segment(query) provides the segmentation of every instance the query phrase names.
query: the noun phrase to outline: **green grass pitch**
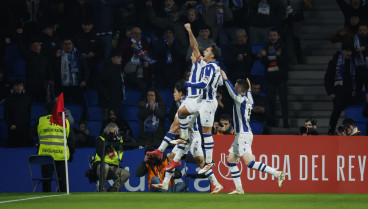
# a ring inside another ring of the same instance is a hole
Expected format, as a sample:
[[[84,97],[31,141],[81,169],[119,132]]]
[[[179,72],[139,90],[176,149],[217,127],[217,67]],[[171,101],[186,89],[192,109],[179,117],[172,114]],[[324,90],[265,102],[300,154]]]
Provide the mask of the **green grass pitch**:
[[[178,208],[189,209],[215,209],[219,208],[232,209],[244,208],[255,209],[279,209],[309,209],[313,208],[318,209],[368,209],[368,194],[251,194],[237,195],[219,194],[213,195],[205,193],[71,193],[70,195],[58,196],[5,203],[1,203],[5,201],[61,194],[59,193],[2,193],[0,196],[0,208],[3,209],[60,209],[120,209],[146,209],[155,208],[160,209],[169,208],[174,209]]]

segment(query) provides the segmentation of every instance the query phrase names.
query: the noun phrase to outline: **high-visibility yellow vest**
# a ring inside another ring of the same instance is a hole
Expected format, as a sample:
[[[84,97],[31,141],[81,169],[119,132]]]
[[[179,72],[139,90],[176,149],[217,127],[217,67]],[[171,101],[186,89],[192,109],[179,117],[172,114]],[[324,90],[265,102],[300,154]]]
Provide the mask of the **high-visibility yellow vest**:
[[[40,118],[39,119],[39,124],[37,128],[38,132],[39,142],[39,149],[38,153],[39,155],[46,154],[53,156],[54,160],[58,161],[65,160],[64,148],[64,144],[63,127],[56,124],[50,122],[51,115],[47,115]],[[66,120],[66,138],[68,138],[70,129],[70,126],[68,120]],[[66,149],[67,153],[67,159],[69,159],[69,148],[67,145]]]
[[[116,165],[117,167],[119,163],[119,159],[121,163],[123,153],[122,149],[120,153],[118,158],[118,153],[115,149],[114,147],[111,147],[114,153],[113,152],[113,156],[109,156],[109,153],[105,153],[105,155],[104,162],[111,165]],[[101,161],[100,155],[99,157],[97,153],[95,155],[95,161],[93,162],[97,162]],[[100,138],[103,141],[105,141],[105,137],[104,139],[101,135]],[[120,142],[122,143],[123,141],[121,138]]]

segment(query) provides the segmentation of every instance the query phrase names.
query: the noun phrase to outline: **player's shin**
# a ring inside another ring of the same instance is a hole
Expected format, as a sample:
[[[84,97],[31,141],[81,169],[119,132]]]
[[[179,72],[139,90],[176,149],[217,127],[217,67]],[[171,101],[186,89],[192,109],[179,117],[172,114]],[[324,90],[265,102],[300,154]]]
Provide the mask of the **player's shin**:
[[[231,173],[231,176],[237,189],[241,189],[242,191],[242,184],[240,176],[240,173],[236,163],[229,163],[228,161],[228,167]]]
[[[204,139],[204,143],[205,155],[205,161],[207,164],[212,163],[213,150],[214,144],[213,138],[211,133],[204,133],[203,135]]]
[[[248,163],[247,167],[248,166],[250,168],[258,170],[262,172],[264,172],[272,175],[276,177],[278,177],[279,173],[278,171],[277,171],[273,168],[261,162],[251,161],[253,162]]]
[[[170,141],[174,139],[175,138],[175,134],[173,133],[168,132],[165,136],[163,140],[158,149],[159,150],[162,152],[166,151],[165,150],[168,146],[169,144],[170,146]]]
[[[180,115],[178,116],[180,125],[181,133],[181,138],[185,140],[187,140],[189,138],[188,127],[189,120],[188,117],[184,116],[180,116]]]
[[[184,154],[185,145],[179,144],[181,145],[177,145],[178,147],[177,153],[176,153],[174,158],[173,161],[178,162],[180,161]]]

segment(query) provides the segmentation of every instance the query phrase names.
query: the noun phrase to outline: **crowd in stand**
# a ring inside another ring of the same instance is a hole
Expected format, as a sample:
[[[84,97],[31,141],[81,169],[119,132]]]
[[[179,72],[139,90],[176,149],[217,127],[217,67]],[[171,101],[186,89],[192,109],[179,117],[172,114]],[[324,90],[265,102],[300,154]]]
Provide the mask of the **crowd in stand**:
[[[222,50],[221,65],[232,81],[241,78],[250,77],[256,107],[252,111],[252,120],[278,127],[276,120],[276,95],[280,96],[283,126],[288,129],[287,74],[290,58],[295,58],[297,63],[301,63],[300,28],[304,18],[303,11],[312,2],[308,0],[223,0],[219,1],[211,0],[188,1],[184,0],[140,0],[136,1],[128,0],[0,0],[0,98],[4,105],[4,117],[9,133],[8,146],[31,146],[32,142],[28,132],[30,128],[30,106],[34,103],[50,103],[63,91],[66,103],[78,104],[82,109],[81,117],[74,119],[79,122],[73,126],[83,142],[80,146],[85,146],[91,140],[86,122],[88,118],[88,105],[85,99],[86,90],[98,91],[98,105],[102,111],[102,129],[110,122],[114,122],[131,137],[131,141],[152,146],[160,142],[165,133],[165,120],[170,112],[156,89],[166,89],[171,92],[175,83],[181,79],[188,79],[191,49],[188,49],[188,36],[183,26],[186,23],[190,23],[200,48],[206,48],[215,42]],[[345,4],[343,0],[337,3],[343,10],[346,20],[345,28],[337,33],[331,40],[352,43],[365,64],[366,42],[367,27],[361,21],[367,19],[366,7],[352,0],[352,4]],[[125,93],[129,90],[137,90],[144,95],[139,103],[135,104],[138,108],[137,118],[140,122],[138,138],[134,139],[130,125],[121,113],[122,100],[130,100]],[[226,91],[220,88],[217,94],[219,105],[216,115],[217,124],[224,125],[232,115],[231,101]],[[12,73],[6,59],[6,53],[11,46],[16,46],[25,62],[25,75],[18,78],[16,74]],[[295,53],[287,53],[285,41],[290,37],[294,42]],[[252,65],[256,62],[263,64],[260,74],[253,72]],[[367,69],[356,72],[367,82]],[[215,126],[214,134],[222,132],[220,127]],[[20,138],[24,138],[24,143],[18,142]],[[251,50],[258,46],[258,51]]]
[[[368,84],[368,6],[365,1],[359,0],[351,0],[350,4],[343,0],[336,0],[336,1],[344,16],[344,26],[334,34],[331,35],[330,40],[333,43],[341,43],[341,51],[336,52],[331,61],[329,62],[327,71],[325,75],[325,86],[327,93],[333,100],[333,111],[332,111],[329,124],[330,128],[328,134],[332,135],[337,132],[336,125],[341,114],[349,105],[354,104],[360,105],[368,102],[368,96],[367,92],[362,91],[364,85],[364,89],[367,90]],[[359,114],[361,115],[365,113],[364,112]],[[365,108],[368,108],[367,104]]]

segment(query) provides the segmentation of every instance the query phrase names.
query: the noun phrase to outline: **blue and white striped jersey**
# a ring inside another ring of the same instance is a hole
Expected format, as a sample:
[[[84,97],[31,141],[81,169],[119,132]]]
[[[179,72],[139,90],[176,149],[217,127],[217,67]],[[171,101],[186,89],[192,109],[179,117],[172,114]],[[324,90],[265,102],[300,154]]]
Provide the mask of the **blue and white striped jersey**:
[[[202,57],[201,56],[201,60],[194,63],[192,65],[190,76],[188,82],[192,83],[196,83],[200,81],[201,71],[202,67],[206,65],[206,62],[204,62]],[[201,95],[202,91],[201,89],[190,87],[188,87],[187,92],[187,96],[190,97],[196,97]]]
[[[233,121],[235,129],[235,134],[243,133],[247,133],[251,132],[251,128],[249,124],[250,119],[251,111],[254,105],[253,99],[250,91],[248,91],[246,95],[241,95],[237,94],[233,86],[229,80],[226,80],[225,83],[227,88],[230,95],[234,101],[233,110]]]
[[[216,94],[217,88],[219,85],[223,85],[223,81],[220,72],[220,67],[219,67],[217,62],[209,62],[206,66],[202,67],[200,75],[200,79],[199,82],[195,83],[191,83],[187,82],[186,81],[185,86],[199,89],[203,89],[202,92],[202,100],[205,100],[210,101],[215,99],[216,98]]]

